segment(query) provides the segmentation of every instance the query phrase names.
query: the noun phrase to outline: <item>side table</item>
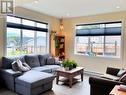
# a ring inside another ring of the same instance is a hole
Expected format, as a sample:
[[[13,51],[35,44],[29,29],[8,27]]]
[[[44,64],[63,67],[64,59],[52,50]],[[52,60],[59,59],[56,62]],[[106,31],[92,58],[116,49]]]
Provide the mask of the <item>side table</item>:
[[[124,91],[117,90],[119,89],[119,85],[116,85],[109,94],[110,95],[126,95],[126,92]]]

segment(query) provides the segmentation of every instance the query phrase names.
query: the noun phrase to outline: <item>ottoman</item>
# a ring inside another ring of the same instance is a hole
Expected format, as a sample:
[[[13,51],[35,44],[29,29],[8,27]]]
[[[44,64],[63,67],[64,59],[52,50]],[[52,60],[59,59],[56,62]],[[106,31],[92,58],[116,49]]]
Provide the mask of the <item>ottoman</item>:
[[[53,89],[52,88],[52,83],[54,79],[54,76],[51,74],[43,72],[35,71],[36,70],[31,70],[27,72],[26,72],[22,75],[16,78],[15,81],[15,91],[20,94],[25,95],[37,95],[45,91]]]

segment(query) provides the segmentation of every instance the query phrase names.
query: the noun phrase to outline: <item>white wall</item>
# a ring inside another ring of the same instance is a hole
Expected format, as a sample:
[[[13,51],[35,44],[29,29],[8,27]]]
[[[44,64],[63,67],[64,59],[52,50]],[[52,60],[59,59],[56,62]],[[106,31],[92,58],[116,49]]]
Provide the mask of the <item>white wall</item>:
[[[126,39],[126,12],[118,12],[116,13],[111,13],[99,15],[89,16],[80,17],[72,18],[68,18],[63,20],[64,24],[64,33],[66,41],[65,49],[66,53],[66,58],[74,59],[79,65],[79,66],[83,66],[86,70],[97,71],[95,72],[100,72],[104,73],[107,67],[109,66],[118,67],[123,68],[121,67],[126,67],[126,45],[125,47]],[[109,58],[89,57],[85,56],[77,55],[74,54],[74,41],[75,29],[75,25],[81,23],[87,23],[112,21],[116,21],[121,20],[123,23],[123,30],[121,50],[122,50],[122,57],[119,59]],[[59,31],[59,19],[58,19],[54,17],[43,14],[33,11],[18,7],[17,6],[15,14],[21,16],[32,19],[41,21],[48,22],[50,27],[49,26],[50,30],[54,30]],[[4,42],[5,44],[5,35],[4,35],[6,31],[5,26],[5,20],[4,18],[0,16],[0,58],[5,55],[4,51],[5,47]],[[54,52],[54,48],[51,48],[51,52],[53,53]],[[51,44],[51,47],[54,47],[54,44]],[[51,42],[53,43],[52,39]]]
[[[4,27],[5,27],[3,23],[5,22],[5,20],[4,16],[0,16],[0,60],[1,58],[4,54],[4,40],[3,42],[4,38]],[[1,63],[1,59],[0,62]],[[1,64],[0,65],[1,67]]]
[[[118,67],[123,68],[121,67],[126,67],[126,62],[125,58],[126,52],[126,48],[125,44],[126,40],[126,23],[125,25],[126,17],[126,12],[119,12],[115,13],[111,13],[98,15],[90,16],[78,17],[72,18],[68,18],[64,19],[64,33],[66,37],[66,56],[69,58],[76,60],[76,62],[80,65],[78,66],[83,66],[86,70],[98,72],[102,72],[103,73],[105,72],[107,67],[109,66]],[[74,41],[75,35],[75,26],[76,24],[87,23],[101,22],[114,21],[120,21],[120,19],[123,23],[122,39],[121,43],[122,42],[121,48],[122,52],[121,52],[122,54],[120,55],[122,55],[120,59],[112,58],[95,57],[91,57],[80,55],[75,55],[74,52],[74,43],[75,39]]]

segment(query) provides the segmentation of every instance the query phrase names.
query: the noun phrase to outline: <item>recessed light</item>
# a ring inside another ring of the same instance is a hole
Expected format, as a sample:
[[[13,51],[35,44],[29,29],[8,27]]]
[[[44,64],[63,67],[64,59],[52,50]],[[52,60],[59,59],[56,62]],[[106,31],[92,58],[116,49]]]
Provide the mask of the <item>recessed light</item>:
[[[116,6],[117,9],[121,8],[119,7],[121,6]]]
[[[36,0],[33,2],[37,4],[39,1],[40,0]]]
[[[68,13],[65,15],[68,17],[71,15]]]

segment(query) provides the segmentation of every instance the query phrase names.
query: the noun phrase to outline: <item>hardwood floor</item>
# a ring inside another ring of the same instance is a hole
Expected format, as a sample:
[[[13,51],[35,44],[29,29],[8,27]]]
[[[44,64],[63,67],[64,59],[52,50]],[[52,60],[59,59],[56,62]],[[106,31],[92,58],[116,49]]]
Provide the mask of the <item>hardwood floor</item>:
[[[50,91],[46,92],[40,95],[90,95],[90,88],[88,80],[90,78],[88,76],[84,76],[84,81],[82,82],[80,81],[72,86],[72,88],[68,88],[70,87],[66,85],[64,85],[61,83],[58,84],[60,85],[57,85],[55,79],[53,85],[53,89]],[[3,89],[1,90],[0,91],[0,95],[19,95],[15,93],[8,90]]]

